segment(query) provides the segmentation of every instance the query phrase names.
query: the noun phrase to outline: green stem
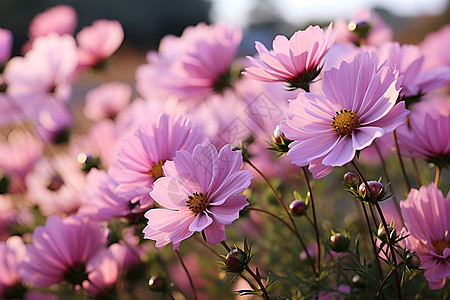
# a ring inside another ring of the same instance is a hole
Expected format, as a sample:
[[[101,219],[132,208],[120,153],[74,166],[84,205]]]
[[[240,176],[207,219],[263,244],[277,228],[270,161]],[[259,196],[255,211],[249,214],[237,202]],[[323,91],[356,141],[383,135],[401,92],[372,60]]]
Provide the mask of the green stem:
[[[174,250],[174,252],[178,260],[185,272],[188,278],[192,292],[194,300],[196,300],[198,299],[195,288],[193,282],[193,281],[188,270],[187,269],[178,251],[179,250]]]
[[[393,133],[392,133],[395,146],[397,155],[399,160],[402,172],[405,182],[407,186],[408,192],[411,190],[411,185],[407,176],[403,161],[400,151],[397,137],[396,132],[394,129]]]
[[[302,167],[302,168],[307,186],[310,198],[311,205],[313,217],[315,233],[317,246],[317,268],[316,275],[320,274],[321,258],[320,238],[319,233],[318,225],[316,215],[314,202],[313,195],[308,176],[306,167]]]
[[[270,300],[270,298],[264,285],[258,276],[247,266],[246,265],[245,269],[255,280],[258,284],[263,294],[264,299],[269,300]]]
[[[372,247],[374,252],[376,264],[377,264],[377,270],[380,277],[380,280],[382,280],[382,273],[381,266],[379,260],[378,253],[377,251],[375,242],[372,229],[370,223],[369,216],[368,218],[367,210],[363,202],[360,201],[364,214],[368,228],[369,233]]]

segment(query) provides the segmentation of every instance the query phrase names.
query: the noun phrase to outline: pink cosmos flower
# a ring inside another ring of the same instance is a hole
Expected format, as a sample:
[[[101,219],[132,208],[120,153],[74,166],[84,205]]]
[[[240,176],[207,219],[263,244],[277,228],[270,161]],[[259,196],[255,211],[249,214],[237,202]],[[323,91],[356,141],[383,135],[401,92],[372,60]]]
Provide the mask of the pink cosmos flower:
[[[85,135],[72,137],[70,144],[70,153],[74,159],[76,159],[81,169],[87,173],[92,168],[107,169],[111,166],[115,159],[122,136],[118,127],[112,120],[106,119],[96,123],[90,127],[88,133]]]
[[[246,68],[243,74],[253,79],[265,81],[285,81],[294,86],[299,87],[304,80],[305,76],[317,76],[316,71],[320,66],[321,60],[333,44],[336,37],[335,33],[332,29],[332,24],[324,31],[318,26],[309,26],[305,31],[297,31],[289,40],[284,35],[278,35],[273,42],[273,50],[268,51],[266,47],[259,42],[255,42],[255,46],[259,54],[259,58],[248,57],[252,64],[252,66]]]
[[[41,111],[38,117],[37,121],[34,125],[37,136],[41,138],[44,142],[49,143],[58,143],[67,142],[69,138],[69,129],[72,124],[73,120],[72,114],[70,110],[62,103],[56,103],[48,108],[48,110]]]
[[[434,68],[440,66],[450,66],[450,57],[448,54],[450,51],[450,47],[449,43],[443,43],[443,41],[448,41],[450,38],[450,24],[447,24],[440,29],[436,32],[431,33],[427,35],[423,41],[421,42],[420,47],[426,58],[424,65],[424,69],[429,69]]]
[[[27,175],[26,182],[30,198],[38,204],[44,215],[57,214],[68,214],[75,213],[80,206],[85,202],[84,193],[86,182],[85,176],[79,168],[75,160],[66,155],[61,154],[50,158],[45,158],[38,162],[35,169]]]
[[[32,49],[23,57],[15,57],[10,60],[6,66],[4,73],[4,78],[7,85],[7,94],[14,100],[16,105],[20,106],[23,113],[23,117],[30,119],[36,119],[40,112],[59,102],[65,102],[69,100],[71,93],[71,85],[78,61],[76,51],[76,47],[74,37],[67,35],[60,36],[54,33],[43,37],[36,38],[33,43]]]
[[[22,285],[22,279],[19,272],[19,266],[25,256],[26,252],[25,246],[22,240],[19,236],[12,236],[5,242],[0,242],[0,298],[5,299],[11,299],[4,296],[7,292],[10,296],[20,298],[24,295],[11,295],[11,292],[14,291],[14,288]]]
[[[174,159],[165,163],[163,167],[166,177],[159,178],[155,183],[154,188],[150,195],[156,202],[164,208],[150,210],[144,215],[148,220],[148,224],[144,230],[144,238],[156,240],[156,247],[162,247],[172,242],[174,251],[178,248],[182,240],[188,238],[195,232],[204,231],[208,243],[214,245],[226,239],[225,230],[225,225],[229,225],[239,217],[239,211],[248,205],[245,195],[237,195],[249,186],[252,178],[251,172],[247,170],[240,170],[242,163],[242,156],[240,151],[232,151],[229,145],[224,146],[219,153],[213,145],[209,143],[205,145],[197,145],[192,154],[183,150],[178,151]]]
[[[432,90],[440,87],[447,83],[450,79],[450,67],[446,66],[441,66],[426,70],[423,68],[426,58],[417,45],[409,45],[407,44],[401,45],[397,42],[390,42],[382,44],[378,49],[373,50],[372,56],[378,61],[379,66],[386,64],[399,70],[399,75],[403,75],[403,80],[401,85],[402,89],[399,96],[411,97],[426,93]]]
[[[89,91],[86,95],[86,103],[83,111],[84,111],[85,116],[92,120],[97,121],[106,118],[114,118],[122,109],[126,107],[130,100],[132,93],[132,89],[130,85],[118,82],[108,82],[110,83],[105,83]]]
[[[12,49],[13,41],[13,36],[10,30],[6,29],[0,28],[0,64],[2,65],[10,58]]]
[[[99,170],[94,168],[89,173],[87,176],[87,181],[86,196],[88,200],[86,204],[76,213],[79,215],[87,216],[90,218],[98,220],[108,220],[110,219],[129,216],[133,214],[142,213],[144,209],[139,206],[139,202],[132,202],[130,198],[125,195],[116,194],[115,190],[118,184],[106,171]]]
[[[54,32],[60,35],[69,34],[73,34],[75,30],[77,23],[77,14],[75,10],[72,6],[66,5],[56,5],[36,15],[33,19],[30,24],[28,35],[31,41],[40,36],[44,36],[50,33]]]
[[[107,20],[101,19],[93,22],[91,26],[85,27],[79,32],[77,33],[76,38],[78,45],[79,68],[94,67],[112,55],[121,45],[124,39],[124,32],[121,24],[115,20]]]
[[[108,229],[100,223],[85,219],[76,216],[72,216],[62,219],[56,216],[52,215],[47,220],[44,226],[39,226],[35,228],[33,235],[33,243],[27,246],[27,253],[22,264],[21,275],[24,280],[40,287],[45,287],[65,281],[75,284],[81,284],[87,277],[86,266],[95,256],[100,251],[105,248],[108,233]]]
[[[358,35],[361,34],[365,37],[365,42],[369,45],[379,46],[385,42],[393,41],[393,31],[383,20],[379,15],[366,9],[360,9],[352,18],[349,22],[347,22],[341,19],[335,22],[335,26],[337,33],[336,42],[343,43],[351,42],[355,43],[359,42]]]
[[[338,70],[334,68],[324,73],[323,84],[323,95],[300,92],[296,99],[291,101],[286,112],[287,120],[281,123],[281,128],[287,138],[294,140],[287,155],[291,157],[293,163],[299,166],[305,166],[310,164],[310,170],[316,178],[320,178],[328,174],[334,166],[341,166],[351,161],[354,157],[357,150],[361,150],[370,145],[374,139],[392,131],[404,122],[404,118],[409,113],[404,107],[404,102],[396,103],[399,92],[399,85],[398,74],[392,68],[384,66],[378,69],[376,63],[365,53],[356,56],[354,60],[350,63],[343,62]]]
[[[16,176],[21,181],[23,181],[28,173],[32,170],[34,166],[41,156],[43,149],[43,143],[29,133],[16,129],[9,134],[7,143],[4,142],[0,142],[0,169],[2,169],[10,176]]]
[[[420,268],[425,270],[424,274],[429,284],[430,289],[440,289],[444,287],[446,279],[450,274],[450,192],[445,199],[443,193],[433,184],[426,186],[422,186],[419,190],[411,189],[406,200],[401,202],[401,209],[409,235],[405,240],[408,249],[415,251],[422,263]]]
[[[418,157],[434,163],[441,167],[448,165],[450,161],[450,97],[445,98],[435,98],[419,103],[412,108],[412,112],[410,116],[408,124],[399,127],[397,133],[400,149],[403,155],[411,157]]]
[[[195,26],[187,27],[179,38],[169,35],[161,40],[158,52],[148,52],[147,57],[148,64],[139,67],[136,72],[137,82],[137,89],[142,96],[146,98],[156,95],[161,98],[166,98],[170,95],[175,95],[180,101],[193,100],[201,101],[209,95],[215,92],[222,92],[230,84],[228,76],[230,67],[242,38],[242,31],[237,27],[229,29],[224,23],[209,25],[201,23]]]
[[[99,251],[87,262],[86,267],[87,276],[88,280],[83,281],[82,284],[83,288],[87,290],[91,293],[95,295],[101,295],[109,292],[107,291],[113,288],[117,281],[120,275],[121,270],[116,258],[110,248],[104,248]]]
[[[119,195],[124,195],[134,203],[143,207],[147,207],[153,202],[148,193],[152,191],[154,181],[164,175],[162,167],[164,162],[173,158],[177,150],[183,149],[191,152],[195,146],[206,141],[201,132],[193,128],[186,118],[179,117],[175,120],[168,115],[162,114],[155,123],[147,123],[141,126],[135,134],[124,141],[121,149],[117,155],[117,160],[111,167],[109,171],[112,177],[118,184],[116,191]]]

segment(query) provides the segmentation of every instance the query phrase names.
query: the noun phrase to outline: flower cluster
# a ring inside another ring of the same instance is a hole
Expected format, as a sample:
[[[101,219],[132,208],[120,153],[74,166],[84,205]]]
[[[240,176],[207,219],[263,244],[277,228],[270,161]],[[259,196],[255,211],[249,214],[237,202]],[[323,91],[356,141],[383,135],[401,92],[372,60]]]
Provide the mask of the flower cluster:
[[[119,82],[107,62],[112,55],[117,55],[126,34],[118,20],[97,20],[77,32],[77,13],[70,5],[58,5],[34,16],[21,55],[12,57],[13,32],[0,28],[0,126],[0,299],[54,299],[74,295],[91,299],[135,299],[160,297],[205,299],[252,295],[268,299],[312,299],[333,297],[398,299],[443,298],[449,295],[450,257],[450,194],[444,197],[449,185],[450,145],[450,66],[447,52],[440,50],[437,41],[449,38],[448,26],[424,39],[420,45],[402,45],[393,40],[393,32],[380,17],[363,9],[349,21],[337,20],[325,28],[311,26],[294,32],[290,38],[280,34],[273,39],[272,51],[257,40],[255,56],[238,57],[243,31],[235,26],[201,23],[186,28],[180,36],[166,35],[155,50],[148,51],[147,61],[136,69],[136,84]]]

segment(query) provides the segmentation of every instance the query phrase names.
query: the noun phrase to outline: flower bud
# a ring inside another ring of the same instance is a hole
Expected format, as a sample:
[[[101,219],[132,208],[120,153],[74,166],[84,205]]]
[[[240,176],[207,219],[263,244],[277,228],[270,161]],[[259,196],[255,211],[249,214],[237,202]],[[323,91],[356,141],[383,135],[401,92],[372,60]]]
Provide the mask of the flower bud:
[[[378,229],[377,233],[377,237],[382,241],[386,243],[388,242],[387,240],[385,228],[380,223],[380,227]],[[389,235],[389,237],[391,241],[395,241],[397,237],[396,233],[396,229],[388,225],[387,227]]]
[[[301,216],[305,214],[306,214],[307,208],[307,206],[304,201],[300,200],[295,200],[291,202],[289,206],[290,212],[294,215]]]
[[[284,134],[281,130],[280,125],[277,125],[273,133],[273,136],[276,143],[281,143],[283,138],[285,138]]]
[[[344,174],[343,178],[343,182],[348,185],[351,186],[352,186],[356,185],[359,181],[358,176],[355,174],[351,172],[348,172]]]
[[[149,280],[148,284],[151,290],[156,291],[162,291],[164,290],[166,286],[165,281],[162,277],[156,276],[152,276]]]
[[[247,263],[247,256],[243,250],[237,248],[233,248],[227,255],[225,261],[225,263],[229,271],[234,272],[238,272],[238,273],[243,271]]]
[[[368,181],[368,184],[370,188],[373,195],[377,198],[377,197],[381,192],[384,188],[384,187],[380,182],[376,181]],[[366,186],[363,182],[359,187],[359,191],[362,197],[365,198],[366,196]],[[370,199],[370,194],[366,197],[369,197]]]
[[[348,248],[350,244],[350,238],[345,235],[341,233],[334,233],[330,238],[332,251],[333,250],[337,252],[342,252],[348,250]]]
[[[418,255],[409,252],[406,257],[406,259],[405,261],[407,266],[410,268],[416,269],[420,267],[421,263],[420,257]]]

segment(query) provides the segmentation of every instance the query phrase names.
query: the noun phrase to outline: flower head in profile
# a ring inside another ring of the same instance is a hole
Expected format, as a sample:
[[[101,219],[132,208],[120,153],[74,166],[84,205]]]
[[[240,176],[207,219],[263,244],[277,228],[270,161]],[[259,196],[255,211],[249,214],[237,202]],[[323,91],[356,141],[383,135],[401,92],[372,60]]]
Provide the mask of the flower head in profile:
[[[191,152],[197,144],[206,142],[206,139],[201,132],[193,128],[188,119],[181,117],[175,119],[166,114],[162,114],[157,122],[153,123],[147,123],[141,126],[134,135],[125,140],[120,151],[118,152],[116,161],[114,162],[109,171],[113,180],[117,182],[116,192],[120,195],[125,195],[135,204],[143,207],[148,206],[153,202],[149,195],[152,190],[154,181],[164,175],[162,167],[167,160],[171,160],[175,155],[176,151],[183,149]]]
[[[173,249],[177,249],[182,241],[196,232],[204,231],[206,239],[209,244],[214,245],[226,239],[225,230],[225,225],[229,225],[239,217],[239,211],[248,205],[245,195],[237,195],[249,186],[252,178],[251,172],[247,170],[240,170],[243,159],[240,151],[232,151],[229,145],[225,145],[219,153],[211,143],[205,145],[197,145],[192,154],[182,150],[178,151],[174,159],[165,163],[163,168],[166,176],[157,180],[150,195],[163,208],[150,210],[144,215],[148,220],[148,226],[143,230],[145,238],[155,240],[157,248],[173,242]]]
[[[87,279],[86,266],[91,259],[100,251],[106,248],[106,243],[108,234],[108,230],[99,223],[94,221],[73,216],[62,219],[52,214],[47,220],[44,226],[36,227],[33,234],[33,243],[27,246],[27,253],[22,264],[21,274],[24,280],[32,283],[40,287],[47,287],[51,285],[65,281],[75,284],[80,284]]]
[[[401,202],[401,209],[407,229],[410,235],[405,239],[407,248],[416,252],[423,264],[419,267],[425,270],[424,275],[428,282],[430,289],[440,289],[444,287],[446,279],[450,274],[450,193],[445,199],[442,192],[433,184],[426,186],[422,186],[419,190],[411,189],[406,200]]]
[[[356,56],[354,60],[350,63],[343,62],[338,70],[334,68],[324,73],[323,84],[323,95],[308,93],[299,93],[296,99],[291,101],[286,112],[287,120],[281,123],[281,128],[287,138],[294,140],[287,155],[291,157],[293,163],[299,166],[310,165],[310,170],[316,178],[320,178],[328,174],[334,166],[341,166],[351,161],[355,156],[357,150],[361,150],[370,145],[374,139],[392,131],[404,122],[404,118],[408,113],[403,102],[396,104],[399,92],[399,83],[398,74],[388,67],[377,68],[376,62],[369,57],[368,52]]]
[[[248,57],[252,64],[251,66],[246,68],[243,74],[254,79],[264,81],[282,81],[286,82],[293,87],[302,87],[308,84],[319,74],[318,70],[322,59],[334,43],[336,34],[332,29],[332,23],[325,31],[318,26],[309,26],[305,31],[298,31],[289,39],[282,35],[278,35],[273,42],[273,50],[270,51],[261,43],[257,41],[255,47],[258,52],[259,58]]]

